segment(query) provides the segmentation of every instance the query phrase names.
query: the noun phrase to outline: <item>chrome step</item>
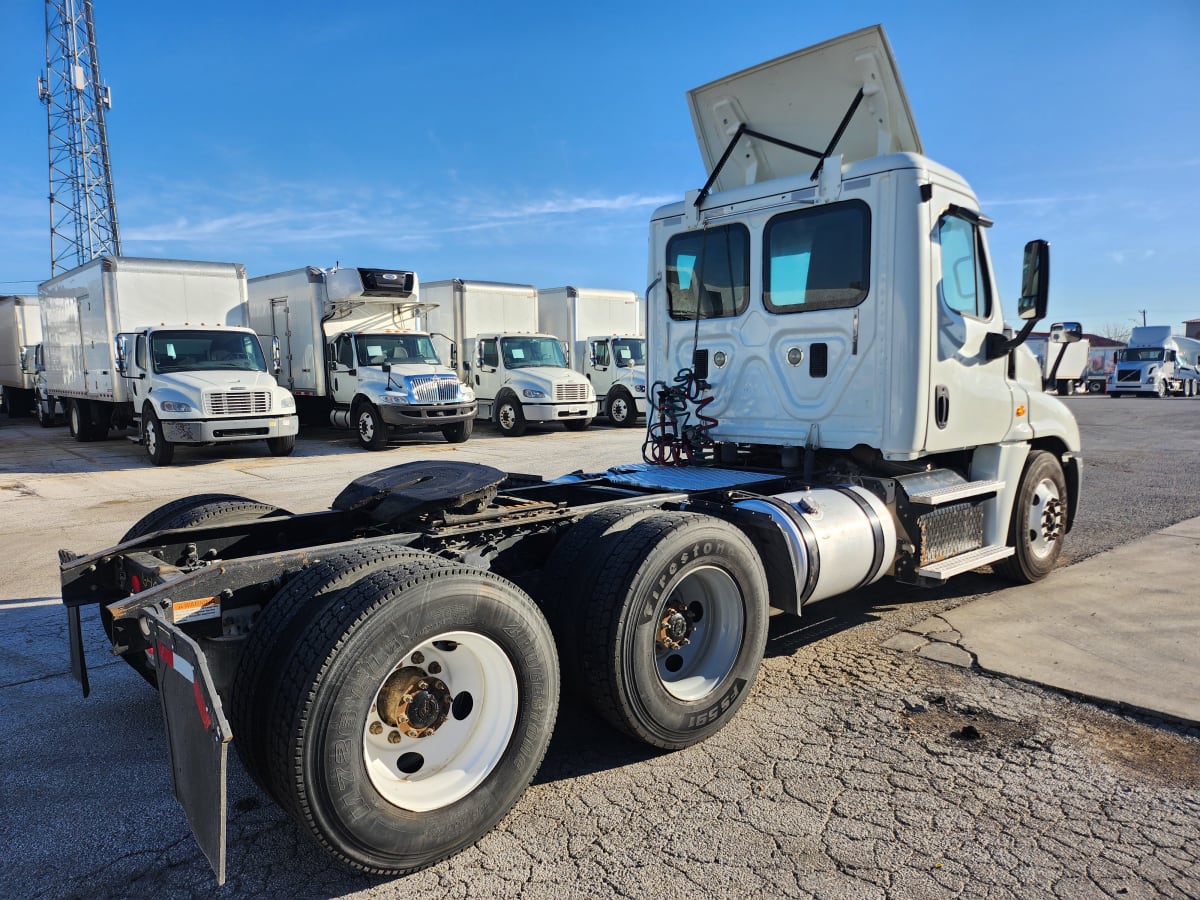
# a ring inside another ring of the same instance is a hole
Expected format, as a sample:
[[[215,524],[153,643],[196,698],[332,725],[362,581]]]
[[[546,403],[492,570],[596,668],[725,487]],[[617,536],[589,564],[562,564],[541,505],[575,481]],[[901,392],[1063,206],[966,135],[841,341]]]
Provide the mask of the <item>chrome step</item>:
[[[917,570],[918,577],[937,582],[943,582],[954,576],[1011,556],[1015,553],[1014,548],[1003,545],[992,545],[983,547],[924,566]]]
[[[982,480],[956,484],[909,495],[909,501],[918,504],[934,506],[980,496],[987,494],[995,493],[1004,488],[1006,482],[999,480]]]

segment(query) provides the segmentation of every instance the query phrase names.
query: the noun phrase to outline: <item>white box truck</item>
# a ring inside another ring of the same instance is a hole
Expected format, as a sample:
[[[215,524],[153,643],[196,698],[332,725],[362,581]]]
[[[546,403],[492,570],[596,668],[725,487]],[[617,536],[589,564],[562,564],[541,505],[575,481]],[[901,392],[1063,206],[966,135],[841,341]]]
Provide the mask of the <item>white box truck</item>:
[[[1166,397],[1170,395],[1192,397],[1200,395],[1200,341],[1173,334],[1170,326],[1139,326],[1132,329],[1127,347],[1116,352],[1115,369],[1109,377],[1108,392],[1111,397],[1138,396]]]
[[[492,421],[505,436],[521,436],[529,424],[561,423],[569,430],[585,430],[597,413],[596,396],[588,379],[568,368],[559,338],[539,330],[537,288],[529,285],[455,279],[426,283],[422,289],[425,320],[439,350],[474,390],[478,400],[477,418]]]
[[[538,290],[538,317],[540,330],[556,336],[566,344],[569,366],[591,381],[598,403],[598,411],[616,425],[624,427],[634,426],[646,413],[647,397],[643,303],[634,291],[564,287]]]
[[[1016,334],[1005,325],[985,234],[990,222],[964,178],[924,156],[886,37],[875,26],[712,83],[688,95],[710,183],[651,215],[647,298],[650,380],[663,382],[648,425],[646,461],[546,481],[446,459],[412,462],[357,478],[322,512],[293,515],[244,498],[184,497],[135,522],[118,546],[83,555],[59,551],[74,674],[86,685],[79,608],[101,603],[114,649],[160,688],[177,791],[206,855],[223,878],[225,755],[232,739],[246,767],[330,856],[361,872],[402,874],[433,863],[475,842],[506,814],[535,775],[554,729],[561,667],[596,713],[634,739],[665,750],[690,746],[722,729],[750,695],[765,649],[770,608],[801,616],[809,604],[883,579],[930,586],[985,565],[1018,582],[1034,582],[1052,571],[1078,506],[1082,467],[1078,427],[1063,401],[1045,392],[1038,363],[1022,343],[1047,310],[1049,248],[1044,240],[1026,245]]]
[[[79,441],[104,440],[112,429],[132,428],[154,465],[170,464],[177,446],[264,440],[273,455],[288,455],[293,449],[299,424],[292,395],[276,384],[257,336],[248,326],[246,315],[246,273],[242,264],[125,257],[101,257],[43,283],[39,288],[46,401],[63,403],[72,435]]]
[[[37,297],[26,295],[0,295],[0,404],[10,418],[26,418],[34,411],[34,349],[41,339],[40,317]]]
[[[308,267],[250,279],[248,297],[250,323],[260,336],[278,339],[281,349],[280,382],[294,393],[302,417],[326,420],[335,427],[354,429],[361,447],[372,451],[386,448],[389,431],[439,430],[449,443],[462,443],[470,438],[477,409],[474,393],[439,358],[429,335],[419,329],[419,286],[416,274],[407,270],[346,267],[327,268]]]

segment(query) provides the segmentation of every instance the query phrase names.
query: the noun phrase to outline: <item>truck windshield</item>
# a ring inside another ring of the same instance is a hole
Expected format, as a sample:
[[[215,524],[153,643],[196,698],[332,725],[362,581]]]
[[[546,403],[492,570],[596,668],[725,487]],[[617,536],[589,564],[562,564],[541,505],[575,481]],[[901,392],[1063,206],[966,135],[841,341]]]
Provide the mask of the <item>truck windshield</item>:
[[[1162,361],[1164,353],[1163,348],[1128,348],[1123,350],[1118,350],[1116,356],[1118,361],[1129,362]]]
[[[151,334],[150,343],[153,371],[159,373],[211,370],[227,370],[266,371],[266,364],[257,336],[244,332],[212,331],[158,331]]]
[[[356,350],[358,365],[363,366],[388,364],[421,363],[440,366],[440,361],[435,351],[430,336],[423,334],[384,333],[380,334],[356,334]]]
[[[628,367],[645,365],[645,339],[637,338],[635,339],[615,339],[613,343],[613,351],[615,362],[618,367]]]
[[[506,368],[511,369],[526,367],[538,367],[547,366],[566,367],[565,355],[561,345],[556,339],[548,337],[501,338],[501,350]]]

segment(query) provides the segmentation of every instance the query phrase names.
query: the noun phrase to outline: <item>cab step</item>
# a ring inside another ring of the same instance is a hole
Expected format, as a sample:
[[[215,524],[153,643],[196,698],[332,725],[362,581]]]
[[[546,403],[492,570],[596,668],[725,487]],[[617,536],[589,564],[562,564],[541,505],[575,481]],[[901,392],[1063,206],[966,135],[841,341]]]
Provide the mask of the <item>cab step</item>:
[[[1015,552],[1014,548],[1004,545],[989,545],[920,567],[917,571],[918,578],[935,583],[941,583],[954,576],[1012,556]]]
[[[1001,480],[981,480],[954,484],[939,488],[935,488],[908,495],[910,503],[931,506],[935,506],[983,496],[996,493],[1005,487],[1005,482]]]

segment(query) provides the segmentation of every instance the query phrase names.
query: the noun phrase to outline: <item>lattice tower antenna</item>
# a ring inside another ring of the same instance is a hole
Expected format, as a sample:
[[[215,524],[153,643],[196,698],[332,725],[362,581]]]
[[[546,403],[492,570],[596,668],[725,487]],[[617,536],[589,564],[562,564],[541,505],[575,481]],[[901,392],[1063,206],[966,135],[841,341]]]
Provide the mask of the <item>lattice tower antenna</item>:
[[[100,79],[91,0],[46,0],[46,73],[38,79],[39,99],[47,106],[51,256],[52,276],[104,255],[120,255],[120,244],[104,113],[111,108],[111,91]]]

